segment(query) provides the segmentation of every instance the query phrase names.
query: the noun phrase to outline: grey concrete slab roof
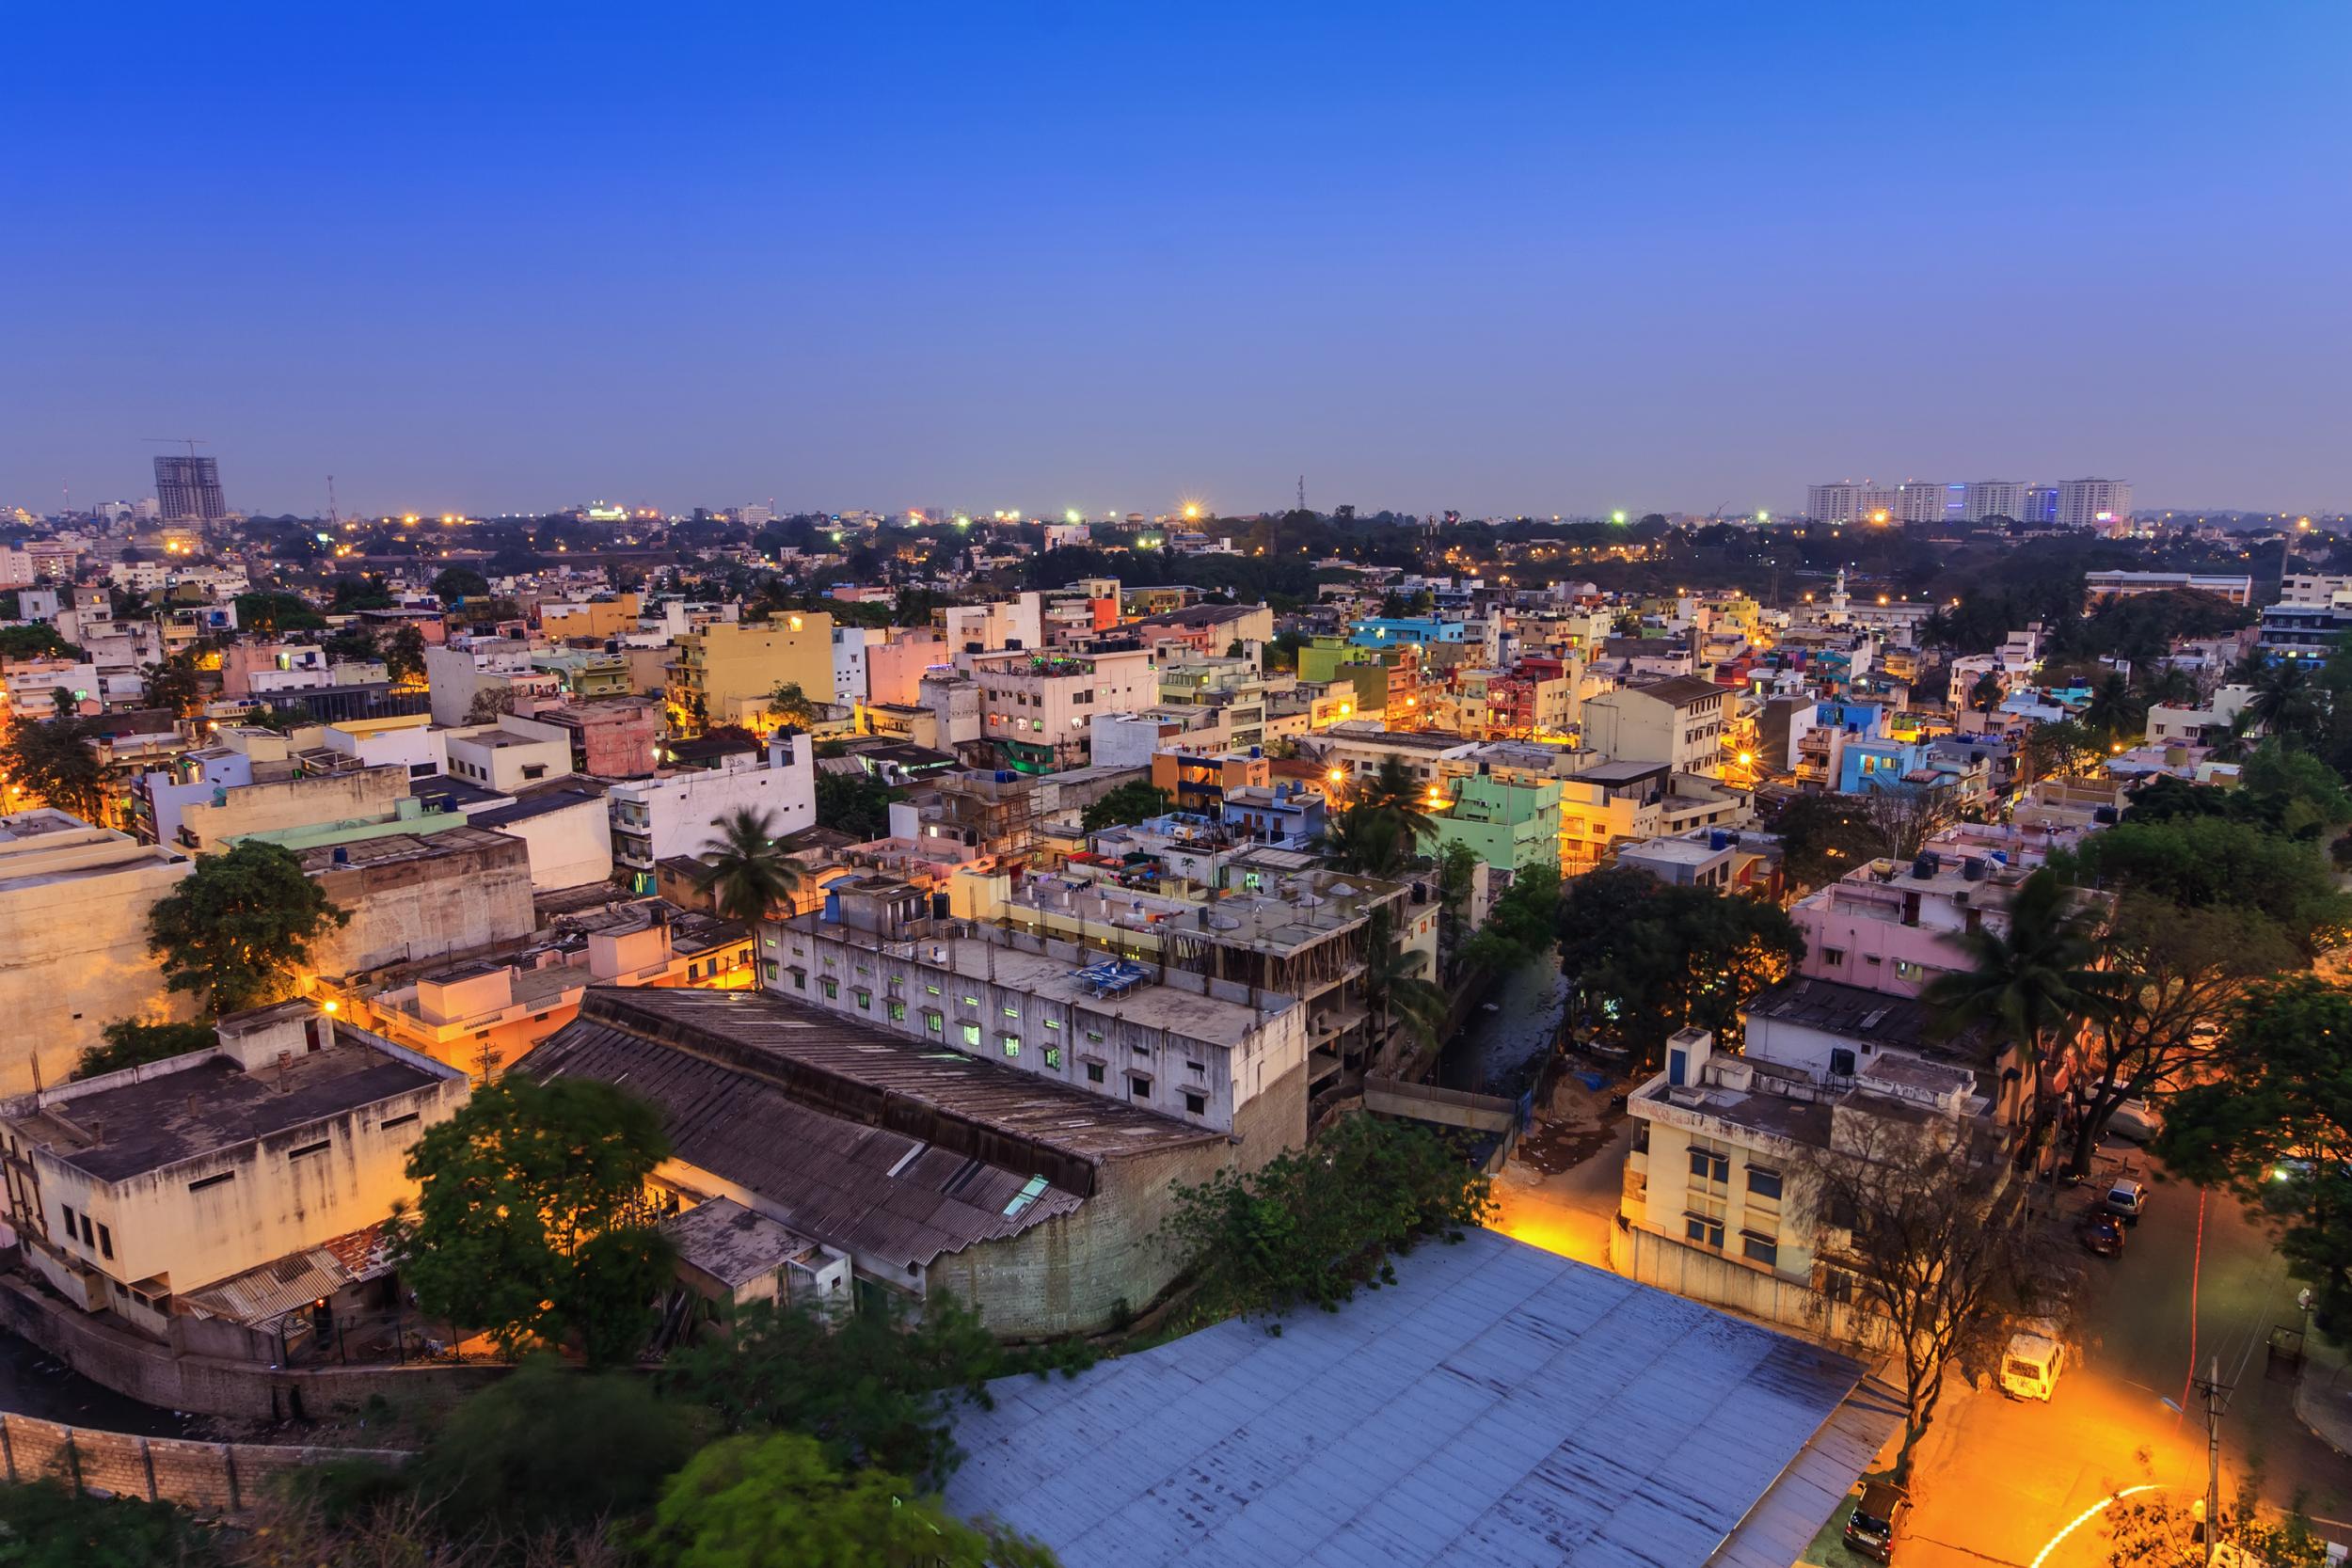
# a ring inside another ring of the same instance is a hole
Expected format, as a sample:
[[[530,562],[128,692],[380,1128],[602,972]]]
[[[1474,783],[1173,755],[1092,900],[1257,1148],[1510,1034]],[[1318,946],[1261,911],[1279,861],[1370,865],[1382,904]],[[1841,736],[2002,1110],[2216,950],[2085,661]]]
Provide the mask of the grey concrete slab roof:
[[[1864,1371],[1851,1360],[1596,1269],[1480,1230],[1457,1246],[1428,1244],[1397,1262],[1397,1282],[1330,1314],[1296,1313],[1275,1338],[1262,1324],[1232,1321],[1064,1380],[1008,1379],[993,1385],[994,1409],[963,1414],[956,1436],[970,1456],[947,1486],[948,1502],[965,1515],[991,1514],[1044,1541],[1069,1568],[1429,1565],[1490,1568],[1788,1563],[1797,1560],[1894,1418],[1878,1402],[1854,1401]]]

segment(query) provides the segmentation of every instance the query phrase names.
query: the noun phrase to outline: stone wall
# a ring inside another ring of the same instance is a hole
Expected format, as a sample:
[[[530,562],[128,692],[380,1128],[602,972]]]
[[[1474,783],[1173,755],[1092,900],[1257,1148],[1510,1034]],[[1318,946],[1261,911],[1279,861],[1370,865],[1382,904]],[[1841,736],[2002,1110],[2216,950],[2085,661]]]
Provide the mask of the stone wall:
[[[343,1366],[274,1370],[262,1363],[183,1354],[59,1303],[20,1276],[0,1276],[0,1329],[10,1330],[100,1385],[147,1404],[178,1411],[245,1418],[325,1418],[359,1409],[377,1397],[405,1413],[444,1410],[510,1370],[500,1363]]]
[[[160,1438],[67,1426],[9,1413],[0,1415],[0,1468],[10,1484],[53,1479],[80,1492],[179,1504],[203,1512],[239,1512],[253,1505],[278,1476],[298,1467],[335,1459],[363,1459],[396,1465],[412,1457],[405,1451],[216,1443]]]

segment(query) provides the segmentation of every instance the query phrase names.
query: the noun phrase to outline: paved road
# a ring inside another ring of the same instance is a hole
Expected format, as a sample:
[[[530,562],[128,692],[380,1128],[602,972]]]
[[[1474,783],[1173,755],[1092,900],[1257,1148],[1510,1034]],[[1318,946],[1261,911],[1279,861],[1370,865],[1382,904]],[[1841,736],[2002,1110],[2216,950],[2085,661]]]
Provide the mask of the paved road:
[[[2121,1486],[2148,1480],[2201,1494],[2206,1461],[2201,1410],[2179,1413],[2194,1338],[2200,1366],[2218,1355],[2223,1379],[2235,1385],[2223,1420],[2224,1497],[2249,1466],[2258,1471],[2265,1501],[2302,1504],[2332,1539],[2352,1540],[2352,1465],[2303,1427],[2294,1413],[2292,1375],[2269,1370],[2264,1347],[2271,1325],[2298,1323],[2294,1284],[2267,1235],[2224,1194],[2208,1196],[2200,1245],[2197,1189],[2163,1181],[2120,1259],[2085,1259],[2090,1268],[2076,1320],[2082,1354],[2047,1406],[1960,1388],[1951,1395],[1921,1451],[1910,1538],[1899,1560],[1907,1565],[2031,1563],[2060,1528]],[[2095,1520],[2050,1553],[2044,1568],[2104,1563],[2105,1544]]]

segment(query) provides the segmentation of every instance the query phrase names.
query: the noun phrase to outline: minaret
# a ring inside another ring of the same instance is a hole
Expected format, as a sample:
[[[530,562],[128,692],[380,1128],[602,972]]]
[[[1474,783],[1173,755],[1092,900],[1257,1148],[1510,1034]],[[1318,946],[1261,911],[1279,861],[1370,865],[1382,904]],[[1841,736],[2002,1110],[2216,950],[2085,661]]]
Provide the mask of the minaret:
[[[1828,625],[1840,626],[1848,624],[1850,600],[1845,568],[1841,565],[1837,573],[1833,590],[1829,599]]]

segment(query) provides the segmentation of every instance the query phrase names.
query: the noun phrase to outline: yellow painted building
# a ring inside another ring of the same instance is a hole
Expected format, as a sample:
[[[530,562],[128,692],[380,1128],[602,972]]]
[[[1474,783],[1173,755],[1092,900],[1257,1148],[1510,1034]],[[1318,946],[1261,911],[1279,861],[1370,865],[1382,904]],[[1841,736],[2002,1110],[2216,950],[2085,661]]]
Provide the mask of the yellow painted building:
[[[754,723],[765,715],[770,697],[780,683],[796,683],[810,703],[830,704],[835,700],[831,614],[820,611],[791,611],[759,624],[716,623],[676,638],[666,668],[665,705],[672,734],[691,736],[716,725]]]

